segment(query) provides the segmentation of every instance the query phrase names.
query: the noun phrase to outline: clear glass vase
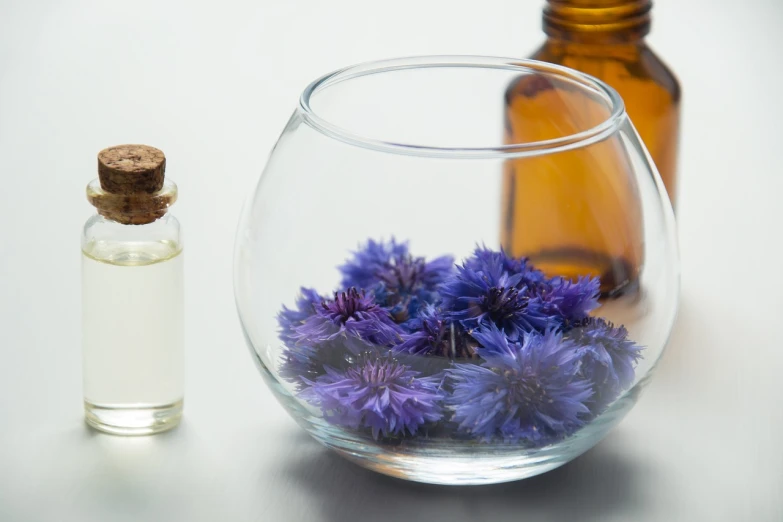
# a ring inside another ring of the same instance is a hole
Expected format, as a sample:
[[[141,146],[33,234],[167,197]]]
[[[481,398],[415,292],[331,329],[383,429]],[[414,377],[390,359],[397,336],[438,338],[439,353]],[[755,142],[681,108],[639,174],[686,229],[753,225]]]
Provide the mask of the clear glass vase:
[[[305,90],[242,214],[235,250],[235,291],[239,314],[253,358],[270,388],[288,411],[315,439],[362,466],[403,479],[442,484],[477,484],[507,481],[536,475],[566,463],[596,444],[630,410],[661,355],[675,319],[678,294],[678,262],[672,211],[663,184],[614,90],[596,79],[569,69],[536,61],[475,57],[424,57],[376,62],[347,68],[319,78]],[[504,94],[508,85],[526,80],[532,93],[548,91],[545,107],[532,95],[517,115],[516,125],[529,113],[531,126],[549,124],[546,140],[514,143],[504,125]],[[589,248],[597,244],[611,257],[594,264]],[[558,177],[557,183],[536,183],[536,176]],[[578,191],[569,186],[568,176],[579,176]],[[511,235],[509,212],[516,212]]]

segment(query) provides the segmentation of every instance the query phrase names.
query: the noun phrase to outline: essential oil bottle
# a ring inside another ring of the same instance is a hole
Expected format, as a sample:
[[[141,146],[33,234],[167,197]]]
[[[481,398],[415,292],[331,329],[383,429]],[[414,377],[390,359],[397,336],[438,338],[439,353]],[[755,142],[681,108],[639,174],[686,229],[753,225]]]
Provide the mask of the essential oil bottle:
[[[504,178],[502,243],[506,251],[516,256],[527,256],[545,272],[574,278],[583,275],[600,277],[604,297],[632,293],[637,287],[643,248],[643,230],[635,188],[628,185],[624,159],[618,157],[618,148],[608,140],[602,144],[561,154],[555,163],[544,157],[528,161],[509,162]],[[620,93],[632,122],[646,145],[659,171],[672,203],[676,205],[677,187],[676,167],[679,137],[680,85],[672,72],[647,44],[645,38],[651,27],[652,0],[547,0],[543,15],[543,28],[548,38],[530,58],[572,68],[603,80]],[[521,77],[511,84],[505,94],[507,143],[528,143],[581,132],[601,118],[599,114],[588,114],[587,119],[572,118],[573,108],[585,102],[579,93],[549,85],[530,85],[530,77]],[[578,199],[582,212],[573,212],[573,204]]]
[[[616,89],[623,98],[628,114],[648,149],[658,169],[672,203],[676,209],[677,193],[677,156],[678,152],[681,87],[674,73],[649,46],[645,39],[651,28],[652,0],[548,0],[543,13],[543,28],[548,38],[530,58],[566,66],[587,73],[604,81]]]
[[[180,222],[167,211],[177,198],[177,186],[165,178],[166,159],[162,151],[145,145],[122,145],[104,149],[98,155],[98,178],[87,185],[87,199],[98,211],[85,224],[82,235],[83,375],[85,417],[87,424],[101,431],[123,435],[144,435],[168,430],[177,425],[182,415],[184,386],[183,311],[183,249]]]

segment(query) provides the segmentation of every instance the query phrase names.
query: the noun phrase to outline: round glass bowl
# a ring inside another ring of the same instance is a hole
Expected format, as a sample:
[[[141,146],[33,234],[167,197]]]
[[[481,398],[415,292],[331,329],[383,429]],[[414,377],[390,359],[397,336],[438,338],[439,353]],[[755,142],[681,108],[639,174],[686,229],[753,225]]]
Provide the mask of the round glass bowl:
[[[399,478],[440,484],[481,484],[525,478],[560,466],[592,447],[630,410],[661,355],[675,319],[678,294],[678,263],[672,211],[660,178],[626,114],[619,94],[600,81],[569,69],[533,61],[477,57],[425,57],[368,63],[327,74],[306,88],[244,210],[236,240],[235,291],[240,318],[255,362],[279,401],[315,439],[362,466]]]

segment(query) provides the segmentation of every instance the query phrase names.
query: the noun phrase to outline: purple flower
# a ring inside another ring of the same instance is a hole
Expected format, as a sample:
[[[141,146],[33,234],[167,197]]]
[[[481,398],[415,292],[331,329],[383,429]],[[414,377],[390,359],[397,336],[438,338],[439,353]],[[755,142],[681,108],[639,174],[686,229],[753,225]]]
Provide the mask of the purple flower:
[[[318,375],[318,366],[315,360],[316,350],[312,347],[297,343],[296,328],[302,325],[304,321],[316,313],[316,308],[324,300],[315,290],[302,287],[296,301],[296,309],[290,309],[284,306],[278,315],[278,323],[280,327],[280,338],[284,344],[280,362],[279,374],[285,380],[292,383],[298,388],[303,384],[299,376],[306,376],[313,378]]]
[[[280,339],[286,343],[291,343],[295,342],[296,336],[296,328],[302,325],[304,321],[316,313],[316,307],[325,300],[313,289],[302,287],[296,301],[296,309],[290,309],[284,306],[278,315],[278,323],[280,327]]]
[[[586,404],[592,395],[591,384],[578,376],[579,362],[577,347],[573,342],[563,339],[561,334],[551,330],[542,335],[537,333],[526,333],[523,343],[511,342],[503,332],[493,324],[472,334],[481,345],[477,352],[486,360],[482,365],[458,364],[448,372],[454,391],[447,401],[454,411],[453,421],[457,423],[460,430],[486,442],[496,438],[509,442],[524,441],[535,444],[545,443],[569,435],[584,424],[590,412]]]
[[[438,356],[453,359],[476,358],[476,343],[466,334],[460,325],[444,318],[442,314],[432,305],[427,305],[421,309],[419,316],[408,323],[411,333],[406,333],[402,335],[403,342],[391,349],[397,354],[406,354],[424,356]]]
[[[598,300],[600,287],[599,278],[580,277],[576,282],[560,277],[547,278],[540,270],[534,268],[527,258],[510,258],[502,249],[498,252],[482,247],[478,247],[471,258],[466,261],[465,266],[476,271],[484,270],[488,266],[496,267],[500,266],[510,275],[521,275],[519,286],[527,287],[527,292],[531,299],[536,298],[534,307],[539,308],[541,314],[552,317],[547,326],[566,325],[585,319],[591,311],[599,306]]]
[[[565,326],[581,321],[587,318],[590,312],[600,306],[598,300],[600,293],[600,282],[599,278],[581,277],[574,281],[560,277],[554,277],[545,283],[537,285],[536,294],[540,302],[541,310],[547,315],[555,317]]]
[[[623,326],[617,327],[602,318],[590,318],[581,325],[570,330],[567,335],[574,343],[580,346],[579,353],[581,360],[581,374],[592,383],[594,392],[591,402],[595,404],[594,409],[598,412],[610,404],[624,391],[631,387],[635,379],[635,366],[641,356],[642,347],[628,339],[628,332]]]
[[[512,273],[505,269],[510,260],[503,254],[492,255],[489,251],[479,249],[461,266],[457,266],[457,272],[441,285],[440,292],[443,300],[441,305],[447,318],[458,321],[468,330],[487,324],[494,324],[506,333],[510,339],[517,340],[523,332],[543,331],[548,327],[556,324],[552,317],[547,316],[540,308],[540,303],[535,294],[526,282],[525,273]]]
[[[354,253],[354,257],[339,268],[343,276],[342,286],[346,287],[371,288],[381,281],[379,275],[387,271],[393,259],[402,258],[409,255],[407,242],[397,243],[393,237],[388,243],[370,239],[364,247]]]
[[[397,322],[403,322],[414,316],[421,303],[433,303],[438,299],[437,288],[453,271],[453,258],[449,256],[440,257],[428,262],[422,257],[414,257],[409,253],[407,243],[398,243],[392,238],[389,243],[370,241],[361,249],[354,253],[353,258],[340,267],[343,277],[342,283],[344,287],[351,287],[371,289],[375,292],[378,303],[391,309],[392,315]]]
[[[373,293],[378,304],[388,310],[394,321],[406,328],[408,327],[407,323],[418,315],[421,302],[418,296],[401,296],[387,289],[383,283],[379,283],[370,289]]]
[[[376,440],[381,433],[384,437],[394,435],[415,434],[423,424],[440,420],[443,414],[440,402],[444,396],[440,388],[442,379],[437,377],[419,377],[419,373],[391,358],[368,355],[363,355],[358,362],[343,372],[327,367],[326,374],[317,378],[300,396],[312,404],[320,407],[326,420],[333,423],[355,429],[360,427],[369,428]]]
[[[486,246],[482,246],[475,249],[472,257],[467,259],[465,263],[467,267],[477,271],[481,270],[488,265],[501,265],[505,271],[512,275],[523,274],[522,283],[529,285],[533,285],[544,282],[547,279],[543,272],[533,267],[528,258],[525,257],[515,258],[508,256],[502,248],[498,251],[490,250]]]
[[[480,246],[456,270],[449,255],[429,261],[410,255],[407,244],[370,240],[340,268],[346,289],[327,299],[304,287],[292,310],[284,306],[278,315],[283,350],[277,375],[296,386],[300,397],[321,409],[327,421],[354,429],[364,428],[376,438],[415,435],[426,425],[429,434],[438,428],[477,440],[517,442],[539,446],[569,436],[602,411],[635,382],[634,368],[643,348],[629,340],[626,329],[588,315],[599,306],[599,279],[584,277],[572,280],[561,277],[548,278],[525,258],[515,258]]]
[[[317,350],[313,347],[293,344],[293,345],[284,347],[281,357],[279,372],[280,377],[288,382],[292,383],[297,390],[302,388],[302,377],[313,379],[319,375],[319,366],[316,359],[317,355]]]
[[[389,346],[399,343],[402,330],[392,319],[388,311],[380,307],[375,301],[373,294],[350,287],[347,291],[334,293],[334,299],[326,301],[315,307],[315,314],[309,317],[299,326],[294,329],[294,337],[297,343],[314,346],[327,341],[331,341],[339,338],[348,341],[355,340],[376,345]],[[347,349],[351,349],[354,344],[346,344]]]

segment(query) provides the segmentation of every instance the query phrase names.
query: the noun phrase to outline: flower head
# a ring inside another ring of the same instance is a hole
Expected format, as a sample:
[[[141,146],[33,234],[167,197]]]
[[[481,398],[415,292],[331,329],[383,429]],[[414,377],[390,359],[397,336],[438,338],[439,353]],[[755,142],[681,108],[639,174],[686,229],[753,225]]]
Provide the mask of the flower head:
[[[328,421],[351,428],[369,428],[374,438],[393,435],[415,434],[422,424],[439,421],[443,414],[440,404],[443,396],[440,386],[442,379],[435,377],[420,377],[419,373],[391,358],[368,354],[343,372],[327,367],[326,374],[319,377],[313,382],[308,382],[311,386],[299,395],[307,401],[321,408],[324,416]]]
[[[493,324],[505,332],[510,339],[517,340],[523,332],[543,331],[554,322],[541,309],[535,294],[528,285],[525,273],[520,272],[514,273],[508,271],[507,267],[510,261],[504,254],[477,249],[473,256],[461,266],[457,266],[457,273],[445,281],[440,290],[443,299],[442,306],[448,318],[459,322],[468,330],[482,325]]]
[[[595,404],[595,409],[600,410],[607,406],[632,385],[635,378],[634,366],[641,357],[642,347],[628,339],[628,332],[623,326],[617,327],[602,318],[590,318],[568,332],[567,336],[576,344],[580,346],[579,351],[581,362],[581,374],[592,383],[594,392],[591,402]]]
[[[560,277],[555,277],[542,284],[537,285],[536,292],[542,311],[546,314],[557,318],[563,326],[568,326],[583,320],[587,318],[589,313],[600,306],[598,300],[600,293],[600,282],[599,278],[581,277],[574,281]]]
[[[316,308],[324,299],[313,289],[302,287],[299,295],[296,300],[296,309],[290,309],[284,306],[278,315],[278,323],[280,327],[280,339],[287,343],[291,343],[295,341],[296,337],[296,328],[302,325],[305,320],[316,313]]]
[[[458,364],[448,372],[453,386],[453,393],[447,400],[455,412],[453,419],[462,431],[486,441],[497,438],[510,442],[523,440],[532,443],[544,443],[569,435],[585,423],[589,410],[586,404],[592,394],[590,383],[578,377],[578,356],[575,344],[562,338],[561,334],[550,330],[544,334],[532,333],[525,334],[523,343],[512,342],[495,324],[472,333],[480,344],[479,353],[486,361],[482,365]]]
[[[528,258],[524,257],[516,258],[508,256],[502,248],[498,251],[491,250],[484,246],[478,246],[471,257],[466,260],[465,265],[470,268],[477,271],[488,265],[502,266],[503,270],[513,275],[522,274],[522,283],[529,285],[533,285],[544,282],[547,279],[543,272],[533,267]]]
[[[406,328],[409,326],[408,323],[411,319],[417,317],[420,307],[423,305],[418,296],[401,296],[387,289],[383,283],[378,283],[376,286],[371,288],[377,303],[388,311],[395,322]]]
[[[393,347],[393,351],[398,354],[406,354],[424,356],[438,356],[453,359],[476,358],[475,344],[465,332],[460,325],[448,320],[433,305],[426,305],[420,312],[419,316],[408,323],[411,332],[402,334],[402,343]]]
[[[409,256],[408,242],[398,243],[393,237],[389,242],[368,240],[367,244],[354,253],[353,258],[338,268],[343,275],[342,285],[345,287],[370,288],[381,282],[379,275],[386,271],[393,259]]]
[[[318,353],[316,349],[310,346],[299,345],[293,344],[294,345],[284,347],[280,360],[279,374],[282,379],[294,385],[295,389],[301,389],[303,384],[302,378],[313,379],[319,375],[319,366],[317,360]]]
[[[311,346],[307,346],[297,342],[296,328],[302,325],[304,321],[316,313],[316,308],[324,299],[313,289],[302,287],[296,301],[296,306],[293,310],[283,306],[277,317],[280,330],[280,338],[284,344],[280,362],[279,374],[284,379],[299,388],[302,383],[300,376],[306,376],[313,378],[317,375],[316,350]]]
[[[352,338],[378,345],[389,346],[399,341],[402,330],[392,319],[388,311],[380,307],[375,301],[373,294],[350,287],[347,291],[334,293],[334,299],[324,301],[315,308],[315,314],[307,318],[300,326],[296,327],[294,336],[297,342],[307,345],[314,345],[339,338]]]
[[[534,301],[533,307],[538,308],[541,314],[551,318],[546,326],[564,326],[585,319],[591,311],[599,306],[598,300],[600,287],[599,278],[581,277],[576,281],[560,277],[547,278],[544,273],[534,267],[526,257],[514,258],[507,255],[503,250],[495,251],[482,247],[478,247],[471,258],[466,261],[465,266],[476,271],[486,270],[487,267],[501,267],[508,275],[520,275],[518,286],[526,288],[528,297]]]
[[[438,299],[437,288],[453,270],[453,258],[449,256],[440,257],[428,262],[422,257],[414,257],[409,253],[407,243],[398,243],[392,238],[389,243],[370,241],[361,249],[354,253],[353,258],[340,267],[343,277],[343,287],[351,287],[373,289],[377,297],[378,303],[393,310],[392,314],[399,323],[414,317],[420,303],[433,303]]]

